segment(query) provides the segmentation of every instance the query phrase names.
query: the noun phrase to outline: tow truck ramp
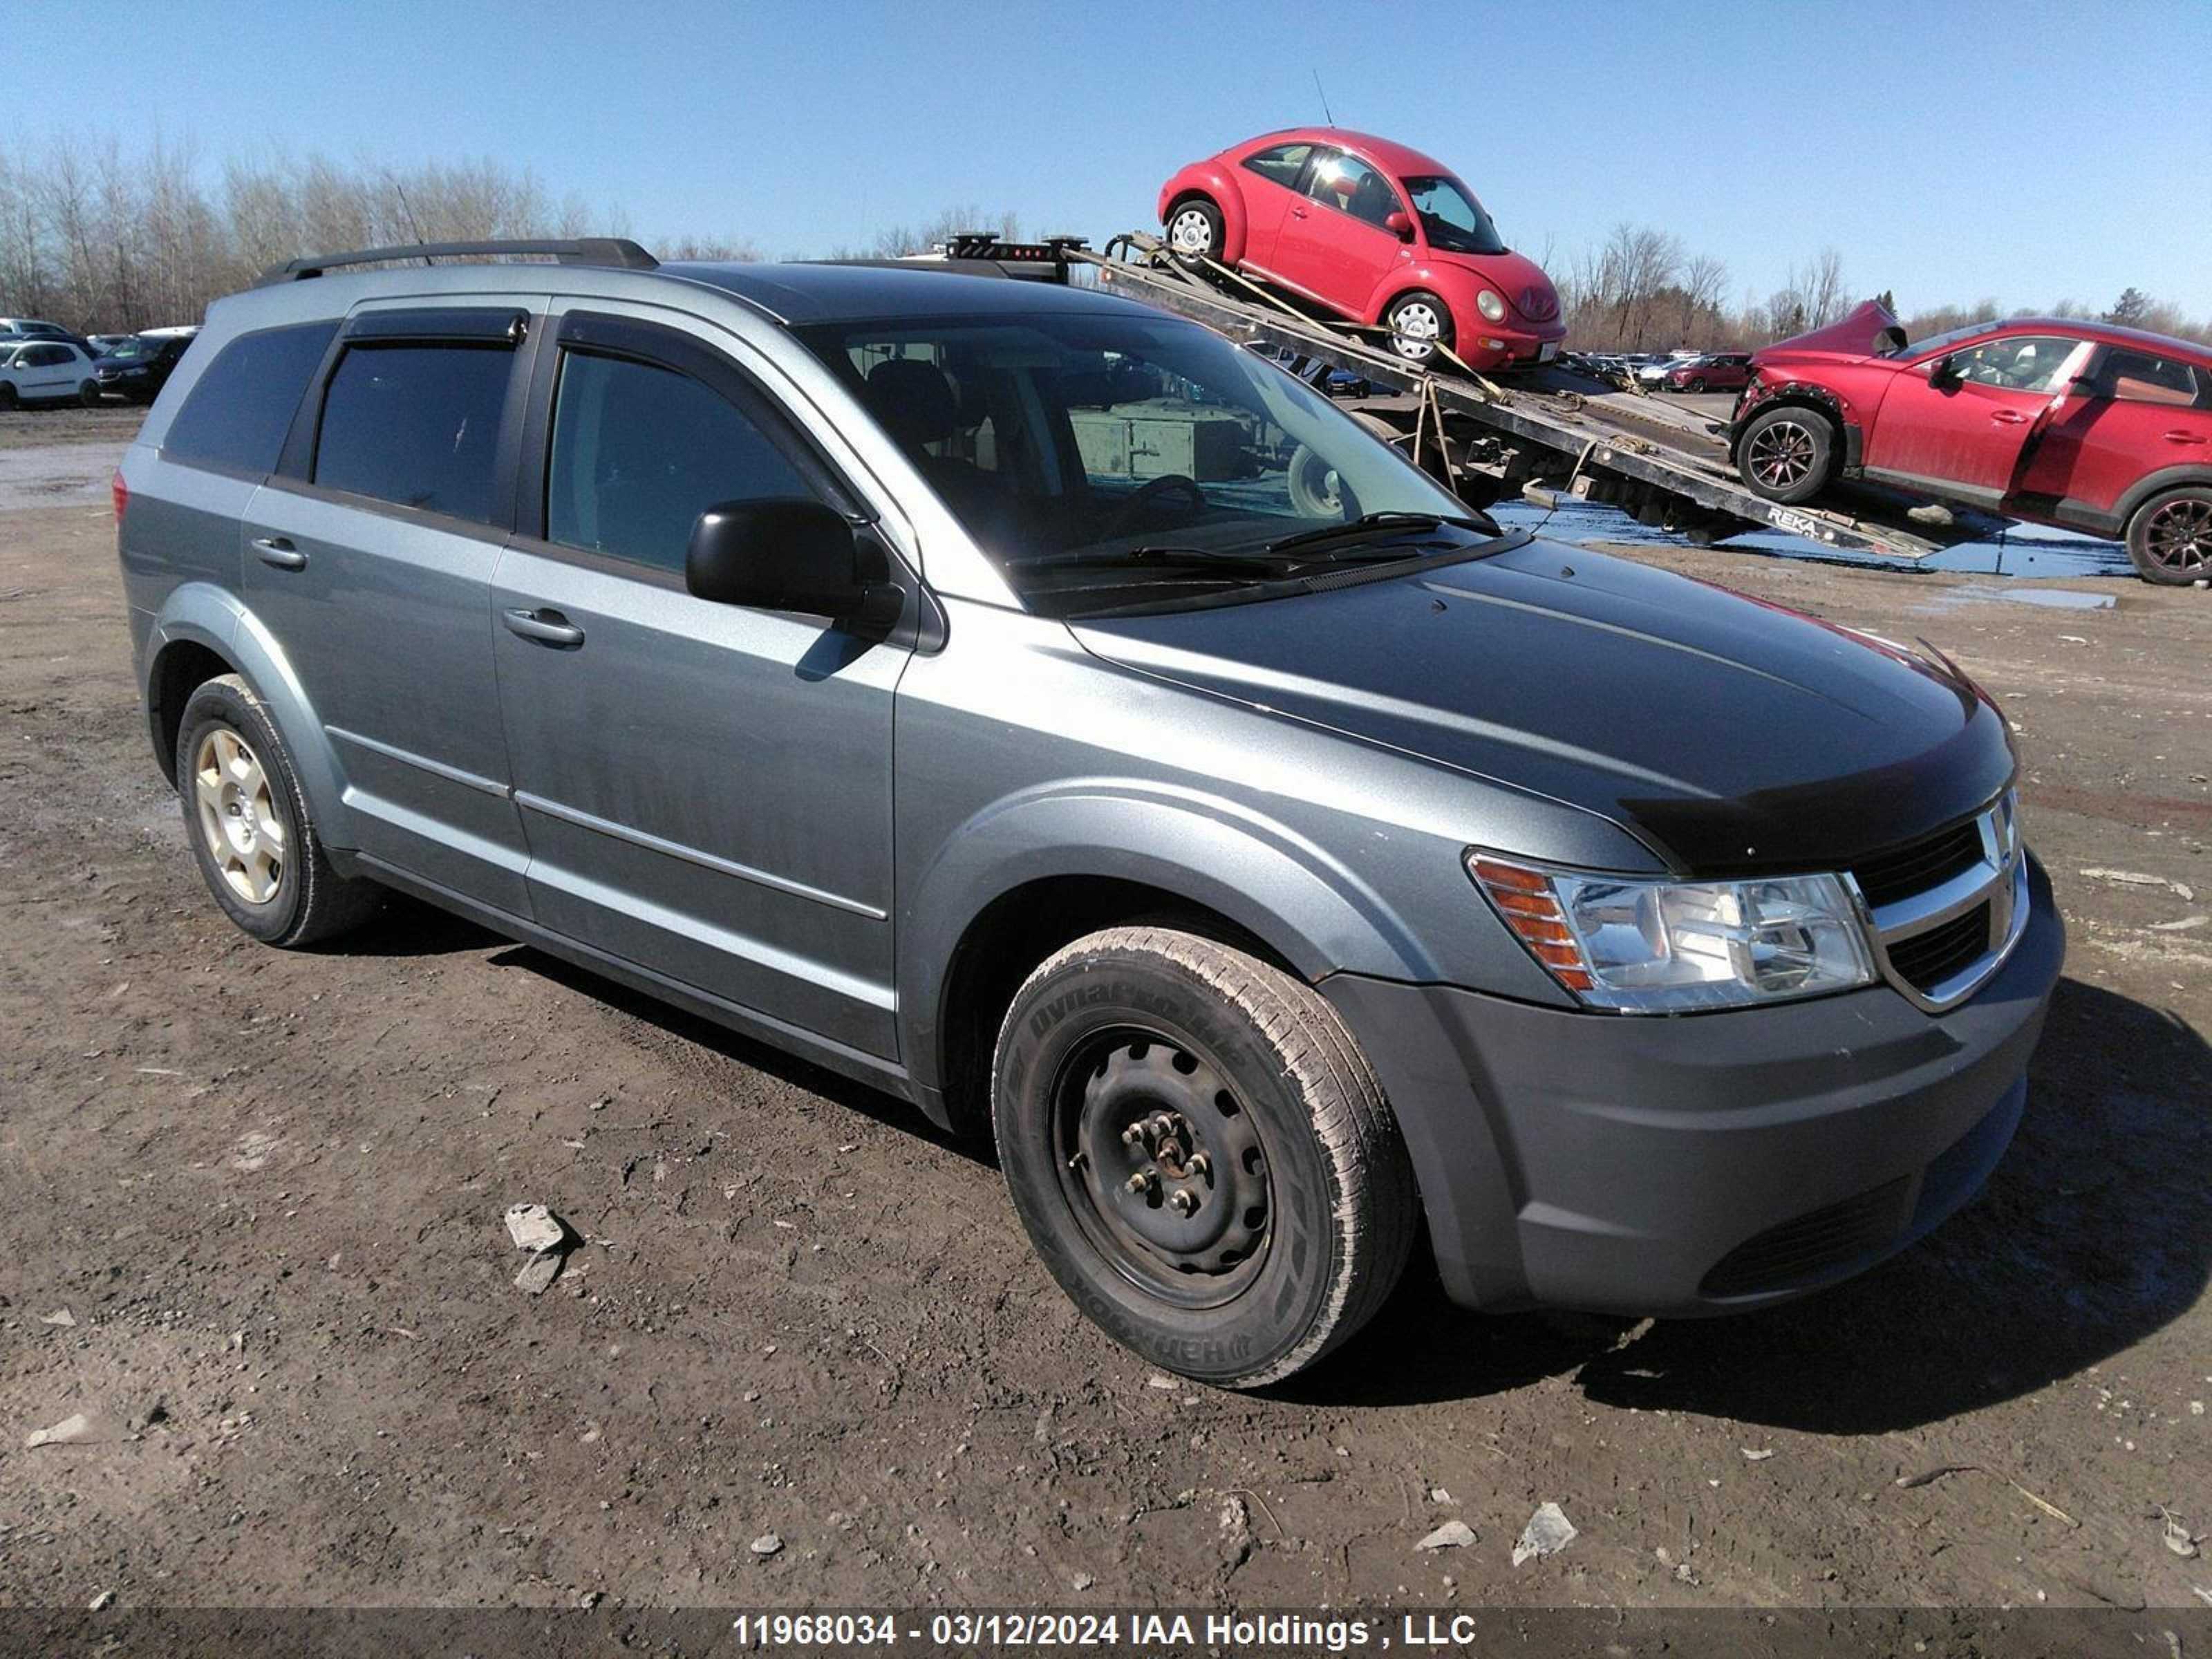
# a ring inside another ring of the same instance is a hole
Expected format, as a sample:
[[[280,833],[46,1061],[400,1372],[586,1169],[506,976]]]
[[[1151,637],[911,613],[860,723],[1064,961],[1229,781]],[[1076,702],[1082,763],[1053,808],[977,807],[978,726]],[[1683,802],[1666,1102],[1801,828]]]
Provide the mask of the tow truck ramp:
[[[950,266],[1033,279],[1095,282],[1100,288],[1205,324],[1238,343],[1273,354],[1291,371],[1326,391],[1473,506],[1486,507],[1515,493],[1547,507],[1563,495],[1619,507],[1648,526],[1677,531],[1701,544],[1758,529],[1778,531],[1833,550],[1917,561],[1982,531],[1968,524],[1920,525],[1907,519],[1908,503],[1856,513],[1769,502],[1745,487],[1729,462],[1723,425],[1659,399],[1585,385],[1549,367],[1503,383],[1474,370],[1443,347],[1444,368],[1427,370],[1391,350],[1385,331],[1315,315],[1294,300],[1210,259],[1193,269],[1147,233],[1124,233],[1097,252],[1072,236],[1017,244],[983,235],[955,238],[937,258]]]

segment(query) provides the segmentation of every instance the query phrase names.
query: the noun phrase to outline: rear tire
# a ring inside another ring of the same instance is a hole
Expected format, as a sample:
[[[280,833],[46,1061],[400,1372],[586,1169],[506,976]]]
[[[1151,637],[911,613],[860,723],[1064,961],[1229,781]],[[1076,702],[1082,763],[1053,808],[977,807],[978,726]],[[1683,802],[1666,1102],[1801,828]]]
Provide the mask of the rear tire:
[[[373,883],[341,877],[330,863],[310,814],[289,748],[264,706],[240,676],[227,674],[202,683],[185,704],[174,763],[188,840],[212,896],[234,923],[249,936],[279,948],[295,948],[337,935],[363,922],[380,907],[384,890]]]
[[[1737,449],[1737,467],[1741,482],[1762,498],[1786,504],[1797,504],[1811,500],[1829,483],[1836,446],[1836,428],[1826,416],[1811,409],[1794,404],[1766,411],[1754,418],[1744,432]]]
[[[1420,1210],[1406,1149],[1373,1071],[1330,1005],[1306,984],[1239,950],[1180,930],[1139,926],[1109,929],[1075,941],[1042,963],[1017,993],[1000,1033],[994,1064],[994,1127],[1001,1164],[1023,1224],[1052,1275],[1094,1323],[1152,1364],[1222,1387],[1255,1388],[1295,1373],[1348,1339],[1380,1309],[1403,1272]]]
[[[1218,207],[1206,197],[1196,194],[1184,197],[1170,205],[1164,222],[1165,237],[1171,252],[1180,262],[1194,265],[1221,258],[1224,238],[1224,222]]]
[[[2142,580],[2156,585],[2179,586],[2212,579],[2212,484],[2191,484],[2160,493],[2144,502],[2131,516],[2124,536],[2129,556]]]
[[[20,406],[21,399],[19,392],[12,383],[0,382],[0,410],[13,411]]]
[[[1390,332],[1391,349],[1408,362],[1426,365],[1437,357],[1436,346],[1455,349],[1455,332],[1450,309],[1439,297],[1425,291],[1413,290],[1395,298],[1387,308],[1381,321]]]

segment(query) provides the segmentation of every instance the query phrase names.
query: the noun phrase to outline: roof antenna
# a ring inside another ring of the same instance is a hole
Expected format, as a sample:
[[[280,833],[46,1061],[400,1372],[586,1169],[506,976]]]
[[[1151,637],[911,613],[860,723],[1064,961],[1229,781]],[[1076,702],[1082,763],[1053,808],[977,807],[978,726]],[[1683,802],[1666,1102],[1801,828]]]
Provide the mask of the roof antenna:
[[[416,241],[419,245],[427,245],[427,240],[422,234],[406,196],[404,185],[387,168],[387,176],[391,180]],[[428,255],[424,255],[422,261],[427,268],[434,263]]]
[[[1318,71],[1316,67],[1312,71],[1317,92],[1323,106],[1325,123],[1332,127],[1334,124],[1333,115],[1329,109]]]

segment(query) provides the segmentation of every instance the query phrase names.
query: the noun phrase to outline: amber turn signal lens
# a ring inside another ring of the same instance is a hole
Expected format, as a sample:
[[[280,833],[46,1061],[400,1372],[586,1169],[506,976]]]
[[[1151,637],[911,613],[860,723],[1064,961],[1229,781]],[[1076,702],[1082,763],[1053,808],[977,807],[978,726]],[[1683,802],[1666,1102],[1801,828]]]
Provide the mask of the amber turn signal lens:
[[[1564,913],[1547,873],[1480,854],[1469,854],[1468,868],[1506,924],[1540,964],[1566,989],[1589,991],[1595,983],[1581,947],[1565,921]]]

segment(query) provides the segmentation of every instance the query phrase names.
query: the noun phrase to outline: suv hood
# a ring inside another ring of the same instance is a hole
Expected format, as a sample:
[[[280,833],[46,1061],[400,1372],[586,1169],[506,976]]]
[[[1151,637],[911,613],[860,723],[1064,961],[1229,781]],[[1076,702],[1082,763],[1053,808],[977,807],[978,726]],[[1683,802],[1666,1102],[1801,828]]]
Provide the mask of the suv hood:
[[[1943,664],[1881,646],[1808,617],[1686,578],[1553,543],[1537,542],[1492,556],[1407,577],[1282,599],[1071,624],[1085,649],[1116,664],[1601,813],[1640,836],[1682,874],[1832,869],[1954,822],[1988,803],[2014,769],[2002,718],[1971,684]]]
[[[1754,355],[1754,364],[1762,367],[1771,362],[1787,361],[1802,356],[1825,361],[1892,356],[1904,347],[1906,337],[1896,318],[1876,301],[1869,300],[1836,323],[1779,341]]]
[[[1511,250],[1497,254],[1468,254],[1431,249],[1428,258],[1434,264],[1465,270],[1498,290],[1513,311],[1527,322],[1546,325],[1557,319],[1560,313],[1557,291],[1546,272],[1536,262]]]

